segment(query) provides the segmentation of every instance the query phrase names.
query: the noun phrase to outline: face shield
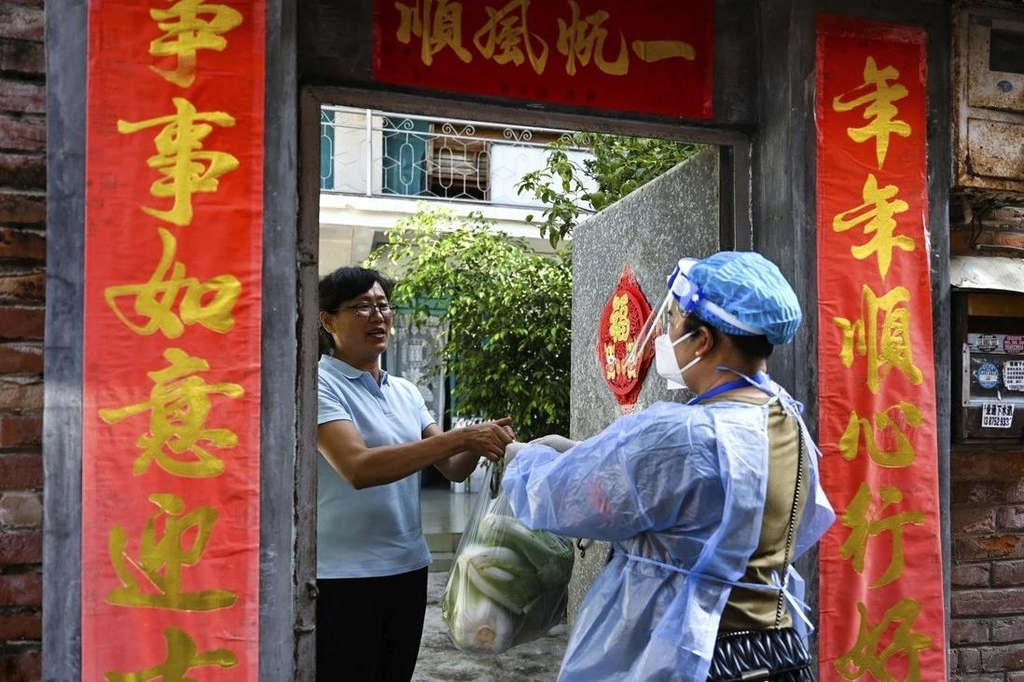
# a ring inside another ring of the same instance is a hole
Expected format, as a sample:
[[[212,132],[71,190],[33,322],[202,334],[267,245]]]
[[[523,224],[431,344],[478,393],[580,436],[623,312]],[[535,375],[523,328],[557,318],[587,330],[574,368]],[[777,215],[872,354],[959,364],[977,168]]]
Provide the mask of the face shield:
[[[701,299],[699,287],[688,278],[689,271],[699,260],[686,258],[679,260],[673,271],[667,278],[667,292],[661,303],[652,312],[641,329],[638,342],[627,355],[626,366],[634,365],[652,343],[655,336],[665,332],[668,328],[669,316],[673,299],[679,303],[680,310],[684,315],[694,311]]]

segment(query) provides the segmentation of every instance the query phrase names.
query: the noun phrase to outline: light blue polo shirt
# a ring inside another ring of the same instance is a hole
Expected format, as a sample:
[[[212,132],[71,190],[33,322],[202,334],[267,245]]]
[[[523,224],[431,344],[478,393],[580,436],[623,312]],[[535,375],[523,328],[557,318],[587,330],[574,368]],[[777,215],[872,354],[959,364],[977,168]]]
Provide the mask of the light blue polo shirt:
[[[356,490],[320,454],[318,465],[317,578],[379,577],[409,572],[429,565],[431,558],[422,530],[420,503],[420,477],[418,472],[393,483]],[[335,358],[321,355],[318,367],[318,424],[339,420],[351,420],[369,448],[420,441],[424,429],[435,421],[427,409],[422,395],[412,383],[383,372],[380,387],[370,374]]]

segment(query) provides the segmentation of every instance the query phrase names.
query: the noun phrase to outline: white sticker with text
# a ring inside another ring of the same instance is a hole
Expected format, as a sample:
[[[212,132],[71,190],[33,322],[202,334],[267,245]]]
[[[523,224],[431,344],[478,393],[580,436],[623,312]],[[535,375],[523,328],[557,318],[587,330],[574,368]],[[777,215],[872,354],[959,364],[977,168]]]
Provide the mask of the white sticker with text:
[[[1011,428],[1013,420],[1014,405],[1009,403],[984,403],[982,407],[982,417],[981,428],[999,428],[1006,429]]]
[[[1006,388],[1015,391],[1024,391],[1024,360],[1012,360],[1003,363],[1003,381]]]

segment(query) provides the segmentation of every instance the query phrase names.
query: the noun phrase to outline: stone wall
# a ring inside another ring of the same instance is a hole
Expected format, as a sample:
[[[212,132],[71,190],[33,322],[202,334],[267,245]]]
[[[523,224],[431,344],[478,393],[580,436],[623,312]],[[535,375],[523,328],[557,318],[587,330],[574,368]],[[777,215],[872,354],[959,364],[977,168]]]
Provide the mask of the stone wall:
[[[570,436],[576,439],[587,438],[597,433],[623,413],[604,380],[597,356],[597,339],[600,319],[604,306],[614,291],[624,266],[628,264],[634,272],[642,292],[652,307],[659,305],[665,296],[665,279],[681,256],[704,257],[719,250],[719,172],[717,148],[710,147],[581,224],[573,234],[573,278]],[[607,545],[583,541],[585,555],[581,559],[578,551],[570,595],[569,617],[572,624],[579,603],[607,558]],[[652,363],[636,405],[637,410],[659,400],[677,400],[685,397],[681,391],[667,392],[664,381],[656,374]]]
[[[961,682],[1024,682],[1024,448],[1018,446],[1013,449],[955,447],[951,454],[951,528],[952,550],[951,584],[952,592],[951,623],[952,678]]]
[[[0,5],[0,679],[10,682],[39,679],[42,608],[42,488],[43,332],[44,326],[46,183],[45,148],[45,92],[42,0],[8,0]]]

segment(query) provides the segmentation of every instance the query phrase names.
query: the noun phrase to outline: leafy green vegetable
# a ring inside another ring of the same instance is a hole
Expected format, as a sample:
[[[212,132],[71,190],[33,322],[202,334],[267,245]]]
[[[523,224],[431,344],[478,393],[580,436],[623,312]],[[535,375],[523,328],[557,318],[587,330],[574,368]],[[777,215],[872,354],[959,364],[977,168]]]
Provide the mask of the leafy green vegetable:
[[[543,635],[564,616],[567,599],[567,586],[573,562],[571,541],[546,532],[530,530],[512,517],[488,508],[479,521],[471,541],[460,547],[441,601],[442,613],[453,641],[461,650],[482,653],[499,653],[514,645]]]

